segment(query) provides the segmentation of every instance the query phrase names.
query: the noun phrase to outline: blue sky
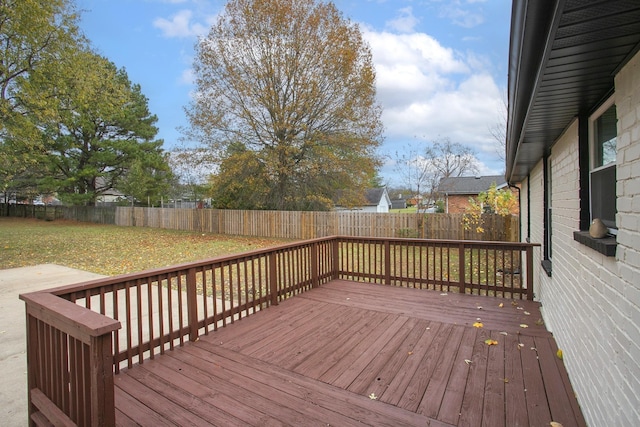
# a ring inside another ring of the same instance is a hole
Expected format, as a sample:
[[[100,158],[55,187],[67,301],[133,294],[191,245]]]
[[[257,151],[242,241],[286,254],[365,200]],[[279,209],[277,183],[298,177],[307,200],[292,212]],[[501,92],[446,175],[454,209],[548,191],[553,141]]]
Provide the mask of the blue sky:
[[[387,158],[380,175],[393,186],[399,184],[394,165],[395,153],[410,147],[415,151],[435,140],[445,137],[471,147],[477,152],[483,175],[501,173],[504,167],[496,153],[496,142],[489,129],[504,119],[504,94],[506,85],[511,1],[505,0],[334,0],[334,4],[352,21],[358,23],[372,50],[377,74],[377,97],[384,111],[385,140],[379,153]],[[197,37],[204,35],[226,2],[222,0],[75,0],[81,15],[81,28],[99,53],[107,57],[119,67],[125,68],[132,82],[140,84],[143,92],[149,99],[150,110],[158,116],[159,138],[164,139],[166,151],[181,145],[179,127],[187,125],[184,109],[194,88],[191,76],[191,69]]]

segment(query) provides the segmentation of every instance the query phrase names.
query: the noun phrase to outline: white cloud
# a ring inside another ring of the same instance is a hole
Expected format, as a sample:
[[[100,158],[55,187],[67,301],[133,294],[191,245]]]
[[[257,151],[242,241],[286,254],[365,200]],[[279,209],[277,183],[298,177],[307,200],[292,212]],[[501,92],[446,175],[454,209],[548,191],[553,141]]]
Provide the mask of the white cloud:
[[[376,32],[365,27],[364,36],[370,44],[377,73],[377,97],[383,108],[383,119],[386,139],[384,152],[391,153],[401,149],[408,143],[427,143],[445,137],[473,148],[479,155],[481,174],[499,173],[501,167],[496,158],[496,142],[489,129],[500,121],[500,109],[504,107],[500,90],[490,73],[491,63],[486,58],[473,52],[463,53],[444,46],[432,37],[424,33],[398,34],[387,32]]]
[[[177,37],[179,38],[197,36],[205,34],[208,31],[208,27],[197,22],[191,22],[193,11],[184,9],[172,16],[170,20],[163,18],[156,18],[153,23],[154,27],[159,28],[162,32],[164,37],[171,38]]]
[[[179,83],[185,85],[193,85],[195,82],[195,76],[192,68],[184,69],[179,79]]]
[[[412,7],[408,6],[399,10],[399,16],[387,22],[386,26],[392,30],[402,33],[409,33],[414,31],[415,26],[419,23],[419,19],[414,16],[413,13]]]
[[[469,0],[465,1],[458,0],[450,2],[444,2],[440,9],[440,16],[448,19],[456,25],[466,28],[471,28],[484,23],[485,19],[483,10],[478,6],[471,6],[475,4],[483,3],[485,1]]]

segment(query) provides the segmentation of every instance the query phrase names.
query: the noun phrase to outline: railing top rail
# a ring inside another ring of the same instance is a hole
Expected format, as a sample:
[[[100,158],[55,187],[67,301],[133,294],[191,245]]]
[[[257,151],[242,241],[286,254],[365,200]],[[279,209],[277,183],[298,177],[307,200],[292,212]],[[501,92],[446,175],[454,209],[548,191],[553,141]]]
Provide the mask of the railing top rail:
[[[148,270],[109,277],[96,279],[76,284],[67,285],[47,290],[47,292],[59,296],[67,295],[74,292],[80,292],[104,286],[109,286],[151,277],[186,271],[193,268],[198,268],[215,264],[222,264],[237,260],[259,257],[267,254],[295,248],[307,246],[311,244],[334,240],[337,236],[325,237],[282,244],[254,250],[227,255],[218,256],[207,259]]]
[[[530,247],[539,247],[540,243],[512,242],[496,242],[480,241],[406,238],[372,237],[362,237],[338,235],[299,241],[233,254],[215,257],[208,259],[138,272],[98,279],[76,284],[64,286],[48,290],[49,293],[59,296],[67,295],[74,292],[81,292],[100,287],[121,284],[151,277],[186,271],[193,268],[199,268],[215,264],[222,264],[242,259],[252,258],[318,243],[337,240],[342,241],[363,241],[396,242],[400,243],[407,242],[421,243],[445,246],[458,246],[462,244],[467,247],[493,247],[525,250]]]
[[[399,237],[377,237],[355,236],[331,236],[341,240],[356,240],[379,241],[404,242],[419,242],[430,243],[436,245],[458,245],[462,244],[466,246],[485,246],[500,247],[517,248],[538,247],[542,245],[539,243],[517,242],[489,241],[473,240],[458,240],[436,239],[409,238]]]
[[[27,309],[29,314],[82,341],[88,344],[92,337],[97,337],[112,332],[121,328],[121,323],[118,321],[80,306],[58,297],[48,292],[34,292],[32,293],[22,294],[18,297],[27,304]]]

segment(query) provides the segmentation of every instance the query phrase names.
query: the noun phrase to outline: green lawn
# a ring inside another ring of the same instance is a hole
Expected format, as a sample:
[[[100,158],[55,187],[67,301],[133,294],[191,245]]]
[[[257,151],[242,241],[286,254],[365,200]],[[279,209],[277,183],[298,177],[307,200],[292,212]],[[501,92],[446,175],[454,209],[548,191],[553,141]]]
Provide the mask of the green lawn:
[[[272,246],[286,241],[278,239],[237,237],[159,229],[90,224],[66,221],[56,221],[52,222],[37,220],[0,217],[0,269],[28,266],[47,263],[51,263],[107,275],[114,275],[161,267]]]

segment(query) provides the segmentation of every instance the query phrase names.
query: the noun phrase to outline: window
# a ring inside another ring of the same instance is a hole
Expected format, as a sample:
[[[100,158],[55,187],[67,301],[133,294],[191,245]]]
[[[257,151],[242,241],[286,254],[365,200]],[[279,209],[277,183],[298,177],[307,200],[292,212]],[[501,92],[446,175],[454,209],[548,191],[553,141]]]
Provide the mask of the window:
[[[589,181],[590,187],[590,205],[591,219],[600,218],[612,234],[618,234],[615,220],[616,212],[616,153],[617,124],[616,109],[612,96],[590,117],[590,151],[591,155]]]

